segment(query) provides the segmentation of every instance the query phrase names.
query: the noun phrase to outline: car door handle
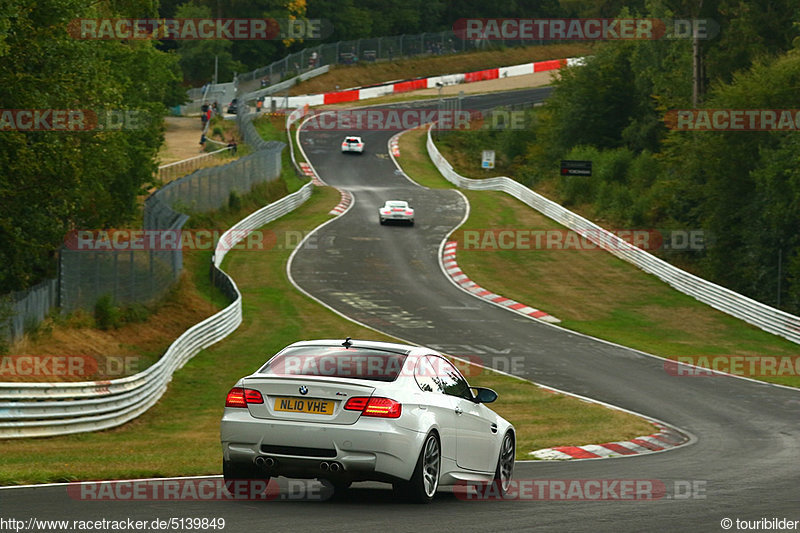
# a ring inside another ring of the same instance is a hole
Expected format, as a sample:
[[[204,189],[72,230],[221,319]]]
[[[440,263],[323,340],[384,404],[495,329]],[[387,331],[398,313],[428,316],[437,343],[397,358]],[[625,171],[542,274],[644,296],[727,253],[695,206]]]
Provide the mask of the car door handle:
[[[492,433],[496,434],[498,430],[498,428],[497,424],[493,423],[490,426]]]
[[[460,407],[456,407],[455,409],[455,413],[458,415],[461,415],[463,412]]]

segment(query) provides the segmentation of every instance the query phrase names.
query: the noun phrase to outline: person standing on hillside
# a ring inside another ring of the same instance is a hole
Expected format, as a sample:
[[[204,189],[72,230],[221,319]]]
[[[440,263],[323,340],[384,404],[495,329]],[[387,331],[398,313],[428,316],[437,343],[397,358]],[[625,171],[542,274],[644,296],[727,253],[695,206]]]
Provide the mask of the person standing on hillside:
[[[204,131],[205,129],[206,123],[208,119],[208,117],[207,112],[209,107],[207,103],[203,103],[201,107],[201,126]]]

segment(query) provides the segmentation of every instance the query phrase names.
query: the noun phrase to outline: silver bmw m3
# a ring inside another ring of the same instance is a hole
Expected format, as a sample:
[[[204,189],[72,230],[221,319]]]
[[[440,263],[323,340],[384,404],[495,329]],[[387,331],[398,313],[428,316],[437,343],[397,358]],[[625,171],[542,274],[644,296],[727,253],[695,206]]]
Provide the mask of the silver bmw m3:
[[[297,342],[283,349],[256,372],[239,380],[229,392],[221,424],[224,478],[228,487],[237,480],[265,480],[279,476],[326,480],[338,491],[346,490],[353,481],[386,481],[413,501],[429,503],[440,486],[473,483],[497,483],[497,490],[504,492],[509,487],[514,467],[515,431],[512,425],[486,406],[498,397],[491,389],[469,386],[465,378],[451,362],[436,351],[422,347],[382,342],[349,340],[321,340]]]

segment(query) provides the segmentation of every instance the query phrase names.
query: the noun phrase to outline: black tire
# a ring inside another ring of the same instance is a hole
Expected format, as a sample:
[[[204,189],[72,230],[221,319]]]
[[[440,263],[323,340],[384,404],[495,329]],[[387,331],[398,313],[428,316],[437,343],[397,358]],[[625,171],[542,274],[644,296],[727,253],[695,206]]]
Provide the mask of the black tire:
[[[399,484],[397,488],[404,492],[407,498],[414,503],[428,504],[432,501],[438,488],[439,478],[441,471],[441,445],[437,434],[432,432],[425,439],[411,479],[406,484]]]
[[[494,483],[501,496],[506,496],[510,487],[513,473],[515,458],[515,438],[512,432],[508,431],[505,435],[501,444],[495,475],[493,483]]]
[[[270,477],[262,474],[253,466],[240,463],[234,463],[227,461],[223,461],[223,475],[225,487],[229,494],[235,497],[246,498],[265,493],[270,481]]]
[[[352,484],[352,481],[346,481],[338,480],[334,481],[329,479],[329,483],[333,486],[334,496],[342,496],[346,494]]]

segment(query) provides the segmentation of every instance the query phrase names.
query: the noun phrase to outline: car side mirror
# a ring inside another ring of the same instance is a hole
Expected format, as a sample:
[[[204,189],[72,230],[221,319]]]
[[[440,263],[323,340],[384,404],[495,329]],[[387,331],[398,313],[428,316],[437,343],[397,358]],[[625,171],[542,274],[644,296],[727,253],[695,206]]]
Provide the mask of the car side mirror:
[[[493,390],[488,388],[482,387],[472,387],[474,400],[477,403],[492,403],[498,398],[498,394]]]

